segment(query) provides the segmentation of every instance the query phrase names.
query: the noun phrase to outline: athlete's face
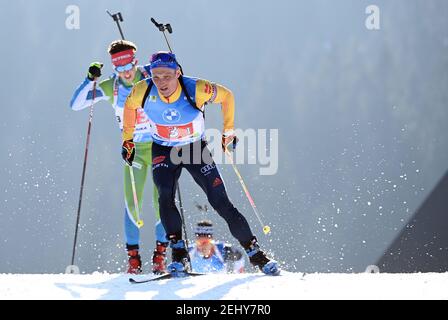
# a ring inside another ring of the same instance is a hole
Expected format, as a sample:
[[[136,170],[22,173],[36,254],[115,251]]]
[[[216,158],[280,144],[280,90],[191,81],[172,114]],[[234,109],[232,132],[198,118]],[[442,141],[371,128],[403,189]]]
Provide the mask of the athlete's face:
[[[203,256],[207,258],[213,255],[214,242],[212,238],[206,237],[197,237],[196,240],[196,245],[197,249],[201,254]]]
[[[127,71],[119,72],[118,73],[118,74],[122,81],[123,81],[128,84],[132,84],[136,74],[137,69],[136,66],[133,66],[133,68]]]
[[[162,67],[151,69],[152,79],[155,85],[161,94],[165,97],[169,97],[174,93],[177,88],[178,83],[178,79],[180,75],[180,69],[174,70],[170,68]]]

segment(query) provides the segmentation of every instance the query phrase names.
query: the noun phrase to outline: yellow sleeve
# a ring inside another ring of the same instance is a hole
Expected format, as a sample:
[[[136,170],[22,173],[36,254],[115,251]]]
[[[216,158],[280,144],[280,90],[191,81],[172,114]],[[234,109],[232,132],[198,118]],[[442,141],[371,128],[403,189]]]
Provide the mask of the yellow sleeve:
[[[234,98],[232,91],[221,85],[207,81],[208,80],[199,79],[196,83],[196,93],[195,97],[198,107],[202,107],[206,103],[214,103],[221,104],[222,108],[221,107],[223,118],[223,132],[234,129],[234,111],[235,107]]]
[[[123,126],[122,139],[123,141],[132,139],[134,133],[137,115],[137,109],[141,107],[143,97],[145,93],[148,86],[145,80],[142,80],[135,84],[130,94],[127,98],[124,106],[123,121]]]

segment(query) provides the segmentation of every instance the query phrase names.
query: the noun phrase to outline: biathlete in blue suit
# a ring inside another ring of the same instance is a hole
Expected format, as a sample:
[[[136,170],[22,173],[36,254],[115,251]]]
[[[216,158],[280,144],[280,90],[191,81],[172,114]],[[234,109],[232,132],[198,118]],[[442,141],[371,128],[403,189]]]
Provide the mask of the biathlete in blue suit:
[[[152,165],[153,179],[159,194],[160,217],[172,249],[172,263],[166,268],[174,274],[188,272],[191,267],[185,242],[182,238],[182,221],[175,203],[175,195],[176,185],[183,169],[187,170],[206,194],[209,202],[216,211],[227,223],[231,233],[239,242],[248,254],[250,262],[266,274],[275,275],[281,273],[277,262],[269,258],[261,248],[246,219],[229,200],[223,180],[213,160],[205,139],[205,121],[203,113],[206,104],[216,103],[221,104],[224,123],[222,142],[223,148],[233,145],[236,138],[234,131],[234,97],[232,92],[223,86],[206,80],[183,76],[174,54],[167,52],[158,52],[152,56],[150,63],[151,79],[141,81],[135,85],[125,103],[123,133],[123,149],[128,151],[122,154],[126,162],[137,154],[133,140],[137,110],[143,107],[151,125],[150,130],[153,139],[152,156]]]

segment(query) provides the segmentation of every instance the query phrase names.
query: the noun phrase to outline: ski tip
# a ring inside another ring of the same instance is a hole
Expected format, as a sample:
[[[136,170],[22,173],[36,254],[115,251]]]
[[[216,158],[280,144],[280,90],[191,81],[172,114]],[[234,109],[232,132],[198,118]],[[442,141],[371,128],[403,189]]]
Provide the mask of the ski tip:
[[[194,273],[187,272],[189,273],[181,273],[183,274],[177,273],[166,273],[159,275],[156,276],[149,279],[141,280],[137,280],[133,278],[129,278],[129,282],[135,284],[144,283],[153,281],[169,279],[174,278],[185,278],[191,276],[195,276],[206,275],[203,273]]]
[[[186,275],[189,276],[199,276],[206,275],[206,273],[191,272],[187,272]]]

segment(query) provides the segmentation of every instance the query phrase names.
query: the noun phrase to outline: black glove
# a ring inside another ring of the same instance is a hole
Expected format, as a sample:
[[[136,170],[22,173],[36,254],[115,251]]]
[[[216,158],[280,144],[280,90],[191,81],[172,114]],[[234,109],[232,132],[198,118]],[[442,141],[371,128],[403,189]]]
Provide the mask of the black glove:
[[[123,160],[130,166],[132,166],[132,163],[134,159],[135,153],[135,145],[132,140],[127,140],[123,142],[122,146],[122,150],[121,152]]]
[[[101,76],[101,68],[103,67],[103,63],[99,62],[93,62],[92,64],[91,62],[88,72],[88,76],[87,74],[88,79],[92,81]]]

